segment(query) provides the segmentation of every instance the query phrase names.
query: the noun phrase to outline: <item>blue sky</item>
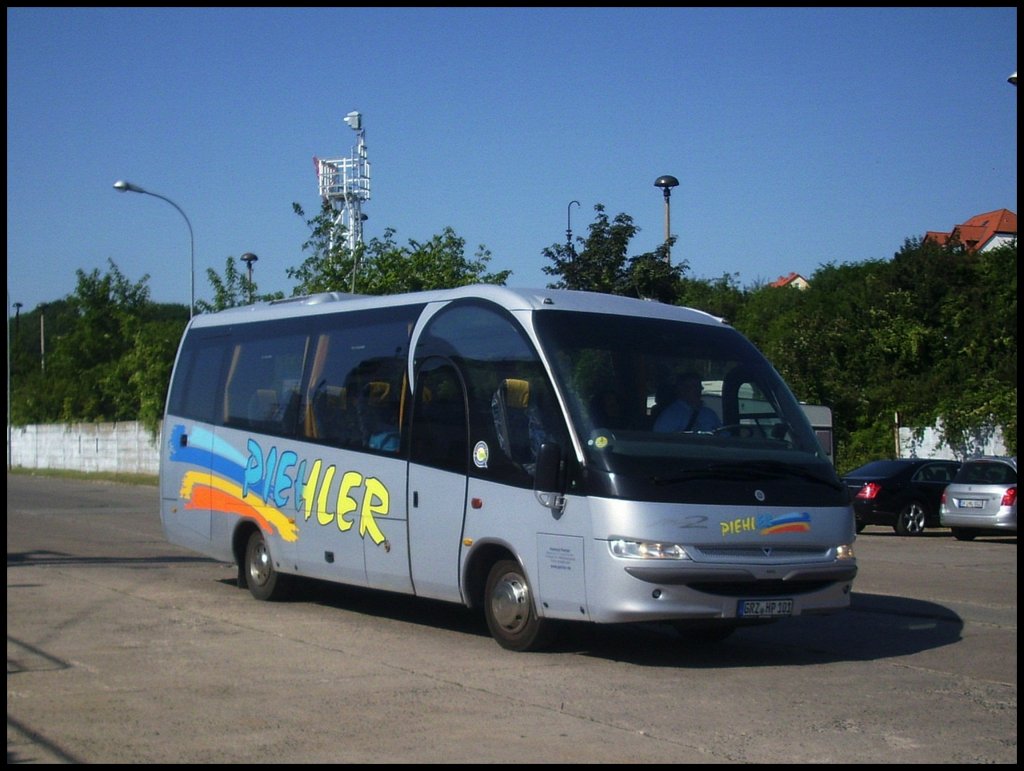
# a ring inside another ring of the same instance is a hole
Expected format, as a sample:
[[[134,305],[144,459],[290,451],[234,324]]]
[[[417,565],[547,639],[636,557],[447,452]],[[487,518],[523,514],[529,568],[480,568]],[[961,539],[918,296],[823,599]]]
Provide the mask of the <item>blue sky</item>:
[[[257,253],[254,275],[260,291],[292,291],[285,269],[301,264],[308,229],[291,204],[316,212],[320,203],[312,158],[347,158],[357,137],[342,120],[351,110],[362,113],[373,176],[365,239],[393,228],[397,242],[426,241],[449,226],[466,241],[467,257],[483,244],[492,254],[489,270],[513,270],[510,286],[545,286],[543,248],[565,241],[567,225],[583,237],[601,203],[610,217],[625,212],[640,229],[629,254],[651,251],[664,239],[664,200],[653,180],[668,173],[681,181],[670,199],[674,261],[687,261],[690,276],[709,279],[732,274],[746,287],[795,271],[809,277],[822,265],[890,258],[906,241],[995,209],[1017,210],[1016,88],[1006,81],[1017,68],[1017,8],[676,8],[86,9],[7,8],[7,303],[21,302],[25,311],[74,292],[77,270],[106,272],[111,259],[132,283],[147,277],[153,301],[188,303],[190,250],[186,221],[163,200],[112,189],[121,178],[172,200],[185,212],[195,235],[196,299],[212,299],[207,268],[223,273],[227,258]]]

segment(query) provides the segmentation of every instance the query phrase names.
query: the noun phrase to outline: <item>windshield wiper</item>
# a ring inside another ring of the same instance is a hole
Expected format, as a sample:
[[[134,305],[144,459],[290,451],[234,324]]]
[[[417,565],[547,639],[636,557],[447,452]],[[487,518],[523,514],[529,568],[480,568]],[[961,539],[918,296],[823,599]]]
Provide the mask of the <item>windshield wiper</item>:
[[[838,491],[845,489],[841,482],[803,467],[774,461],[748,461],[740,463],[709,463],[699,467],[686,470],[670,477],[654,477],[652,481],[659,485],[667,485],[700,479],[730,479],[734,480],[751,479],[765,479],[795,477],[827,486]]]

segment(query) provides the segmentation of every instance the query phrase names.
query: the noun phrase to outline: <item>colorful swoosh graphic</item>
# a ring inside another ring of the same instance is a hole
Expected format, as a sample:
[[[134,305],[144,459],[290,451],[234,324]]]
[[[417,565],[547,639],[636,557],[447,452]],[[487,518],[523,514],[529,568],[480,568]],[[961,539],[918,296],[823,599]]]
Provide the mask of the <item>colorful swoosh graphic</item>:
[[[209,477],[203,472],[188,471],[183,477],[180,495],[186,501],[185,509],[208,509],[215,511],[234,514],[255,520],[261,529],[270,534],[276,530],[285,541],[293,542],[298,540],[298,531],[294,519],[287,517],[274,507],[264,504],[261,497],[252,493],[243,497],[241,487],[229,481],[216,477]]]
[[[210,468],[213,474],[187,470],[182,480],[180,495],[189,509],[206,509],[252,519],[267,533],[277,532],[286,541],[293,542],[298,540],[298,529],[293,518],[287,516],[274,506],[267,505],[263,497],[263,490],[253,486],[247,495],[242,495],[242,488],[246,459],[230,445],[203,428],[195,428],[184,443],[182,439],[186,434],[184,425],[173,426],[170,436],[170,460],[205,469]]]
[[[759,532],[765,535],[771,535],[783,533],[809,532],[811,528],[811,519],[809,514],[805,512],[803,513],[794,513],[771,517],[768,524],[761,528]]]

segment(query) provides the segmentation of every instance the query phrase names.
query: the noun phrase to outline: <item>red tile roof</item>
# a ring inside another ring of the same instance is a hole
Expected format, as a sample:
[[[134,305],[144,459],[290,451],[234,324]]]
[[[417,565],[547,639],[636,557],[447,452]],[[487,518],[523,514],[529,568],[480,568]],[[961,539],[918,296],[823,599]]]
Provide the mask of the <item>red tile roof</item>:
[[[997,236],[1017,236],[1017,214],[1006,209],[1001,209],[975,216],[956,226],[949,232],[930,231],[926,232],[924,240],[943,245],[955,240],[971,251],[981,250]]]
[[[810,284],[804,277],[797,273],[792,272],[780,278],[768,285],[771,287],[781,287],[790,285],[795,283],[798,288],[804,288]]]

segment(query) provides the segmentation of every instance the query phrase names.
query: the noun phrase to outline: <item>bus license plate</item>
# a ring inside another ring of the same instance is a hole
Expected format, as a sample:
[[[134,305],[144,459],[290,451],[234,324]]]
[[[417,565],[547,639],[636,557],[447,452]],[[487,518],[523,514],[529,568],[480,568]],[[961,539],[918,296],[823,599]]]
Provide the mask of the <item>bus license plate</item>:
[[[775,600],[744,600],[740,602],[738,615],[742,617],[757,617],[761,618],[770,617],[788,616],[792,614],[793,603],[792,599]]]

